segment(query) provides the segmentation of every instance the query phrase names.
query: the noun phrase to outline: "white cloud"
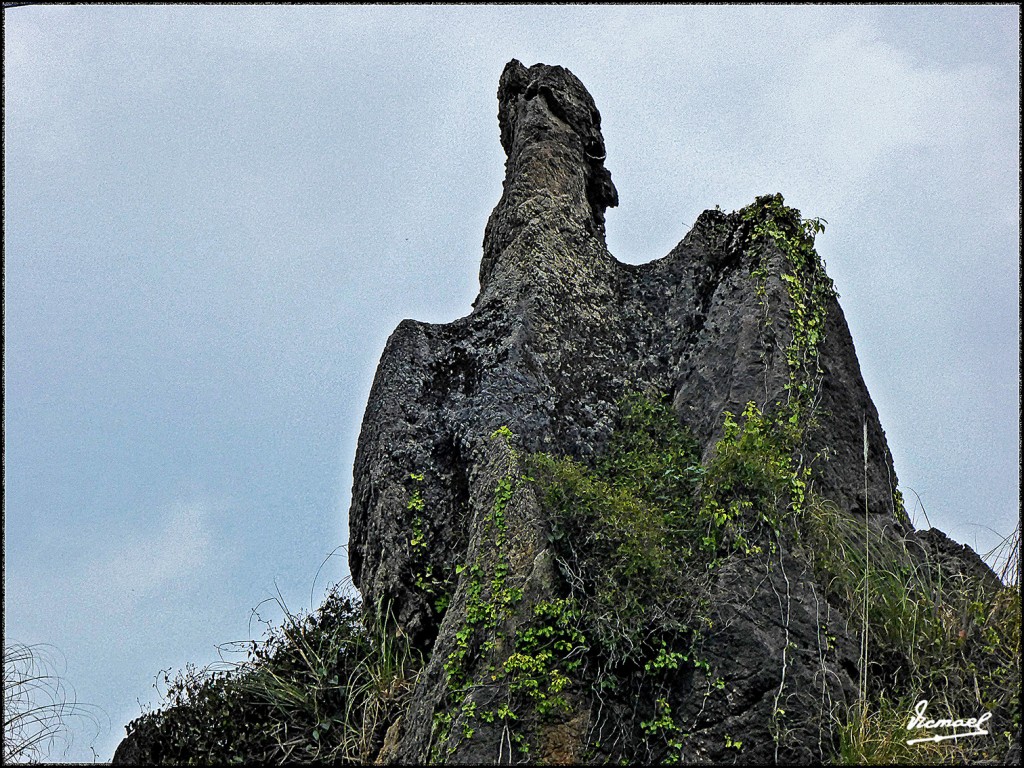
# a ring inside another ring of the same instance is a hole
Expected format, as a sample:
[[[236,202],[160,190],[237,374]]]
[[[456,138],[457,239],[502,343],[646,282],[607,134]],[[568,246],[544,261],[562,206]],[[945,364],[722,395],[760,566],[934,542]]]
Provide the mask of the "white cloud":
[[[906,53],[879,40],[868,25],[857,23],[841,28],[809,45],[803,55],[794,58],[793,77],[785,95],[780,127],[792,153],[804,151],[818,168],[829,168],[829,177],[855,184],[872,172],[891,152],[904,152],[919,148],[946,150],[958,149],[990,128],[1001,109],[993,73],[979,66],[969,65],[947,68],[917,63]]]
[[[210,507],[202,503],[177,503],[167,510],[159,527],[145,531],[131,531],[109,542],[105,550],[96,553],[86,568],[79,586],[79,599],[99,615],[123,615],[144,601],[170,591],[186,591],[191,586],[188,582],[213,564],[216,549],[214,537],[211,530]]]

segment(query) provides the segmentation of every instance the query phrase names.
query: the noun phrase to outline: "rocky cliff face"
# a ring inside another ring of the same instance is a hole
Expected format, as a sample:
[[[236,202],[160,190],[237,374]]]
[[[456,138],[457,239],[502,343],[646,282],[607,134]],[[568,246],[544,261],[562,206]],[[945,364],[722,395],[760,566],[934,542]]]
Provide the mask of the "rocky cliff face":
[[[977,555],[934,532],[913,532],[900,501],[891,458],[835,290],[812,246],[821,222],[803,219],[777,195],[763,196],[739,212],[705,211],[668,256],[640,267],[618,263],[605,247],[605,210],[617,204],[595,104],[579,80],[562,67],[509,62],[498,88],[500,137],[507,155],[504,191],[486,226],[478,296],[471,315],[445,325],[403,321],[386,343],[366,410],[355,461],[348,555],[370,636],[353,652],[356,630],[325,612],[316,627],[343,626],[332,670],[306,669],[303,681],[330,678],[315,706],[300,702],[312,733],[303,753],[323,760],[326,724],[348,733],[329,755],[379,763],[815,762],[835,757],[855,703],[870,695],[898,732],[905,712],[885,709],[882,694],[902,703],[932,670],[956,652],[967,666],[940,668],[944,686],[965,668],[984,686],[1005,686],[1019,652],[1019,606],[993,599],[1002,586]],[[205,750],[243,759],[294,759],[301,737],[240,751],[233,747],[271,729],[292,734],[259,681],[268,674],[258,666],[227,689],[198,686],[189,705],[136,722],[114,761],[204,759]],[[273,680],[287,679],[308,655],[284,643],[281,662],[265,656]],[[941,601],[963,606],[996,601],[993,614],[963,622]],[[351,683],[374,664],[385,670],[370,685]],[[410,644],[413,654],[389,661],[394,644]],[[224,734],[218,722],[257,722]],[[317,628],[316,648],[332,646]]]
[[[384,598],[402,606],[399,621],[418,635],[428,613],[411,589],[408,499],[410,474],[430,475],[426,495],[430,530],[442,534],[427,563],[444,572],[467,557],[476,508],[493,493],[493,480],[484,471],[501,450],[488,438],[498,426],[509,426],[523,448],[582,458],[595,456],[612,433],[619,400],[631,390],[668,395],[682,422],[693,430],[706,454],[722,434],[724,410],[739,413],[750,400],[767,409],[785,398],[789,374],[783,339],[790,333],[789,300],[781,276],[788,270],[783,252],[769,244],[766,254],[748,248],[754,226],[739,213],[704,212],[681,243],[665,258],[643,266],[622,265],[609,254],[604,241],[604,211],[617,203],[617,194],[605,166],[599,113],[581,82],[562,67],[538,65],[529,69],[513,60],[500,77],[499,109],[502,143],[508,153],[504,193],[486,225],[480,290],[472,315],[444,326],[405,320],[387,341],[364,418],[355,467],[349,557],[354,581],[370,605]],[[893,497],[897,480],[877,413],[863,382],[850,333],[836,298],[829,295],[821,347],[816,436],[810,448],[827,451],[815,474],[818,491],[852,514],[864,513],[863,423],[868,427],[868,508],[878,520],[902,528],[907,524]],[[765,287],[752,275],[767,258]]]
[[[356,459],[349,550],[350,570],[368,609],[389,604],[397,624],[430,657],[407,713],[394,725],[385,758],[417,762],[440,756],[460,762],[491,761],[512,753],[506,723],[465,716],[507,699],[509,680],[488,670],[506,670],[516,635],[530,625],[536,606],[564,597],[566,575],[550,542],[553,522],[535,487],[520,482],[502,509],[504,530],[496,534],[493,520],[497,490],[521,456],[539,451],[587,462],[602,454],[615,432],[621,398],[635,391],[667,400],[708,461],[724,431],[724,412],[740,413],[752,401],[762,413],[788,414],[787,404],[803,397],[801,451],[816,493],[852,517],[868,518],[878,535],[909,532],[883,430],[861,376],[850,333],[831,285],[816,263],[795,264],[786,239],[802,242],[801,220],[775,196],[739,213],[706,211],[666,258],[641,266],[622,265],[606,250],[604,211],[617,203],[594,102],[578,79],[562,67],[511,62],[501,75],[498,97],[501,140],[507,155],[504,192],[486,227],[479,291],[472,315],[443,326],[405,320],[387,342],[367,407]],[[726,735],[764,733],[780,708],[791,718],[786,739],[749,740],[748,758],[814,759],[820,752],[822,722],[830,705],[850,701],[856,686],[856,653],[848,643],[819,659],[817,638],[826,628],[839,637],[842,618],[823,600],[806,564],[779,550],[773,559],[729,562],[713,579],[703,662],[732,676],[732,689],[719,700],[702,697],[702,670],[681,681],[677,713],[700,724],[685,755],[712,759],[727,756]],[[531,723],[532,755],[574,762],[600,741],[600,701],[581,693],[551,721]],[[491,601],[503,590],[517,597],[457,672],[451,671],[474,624],[480,586],[467,564],[502,562],[504,586],[484,589]],[[818,325],[795,314],[791,280],[813,283],[822,318]],[[811,359],[793,360],[800,342],[811,349]],[[793,340],[813,325],[814,340]],[[491,438],[503,426],[514,439]],[[866,423],[868,459],[862,459]]]

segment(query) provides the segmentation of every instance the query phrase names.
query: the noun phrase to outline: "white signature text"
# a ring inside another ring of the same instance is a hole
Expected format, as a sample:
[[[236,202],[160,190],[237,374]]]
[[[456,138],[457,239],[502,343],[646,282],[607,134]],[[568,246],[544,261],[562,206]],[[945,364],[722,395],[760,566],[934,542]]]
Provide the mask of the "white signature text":
[[[954,734],[938,734],[931,736],[909,739],[906,743],[910,745],[925,742],[939,742],[944,740],[987,735],[988,731],[981,728],[992,716],[992,711],[986,712],[980,716],[967,719],[956,719],[948,718],[932,720],[926,717],[928,702],[925,698],[915,704],[915,714],[910,719],[907,725],[907,730],[911,732],[917,729],[931,730],[953,728]],[[955,732],[956,728],[970,728],[974,730],[960,733]]]

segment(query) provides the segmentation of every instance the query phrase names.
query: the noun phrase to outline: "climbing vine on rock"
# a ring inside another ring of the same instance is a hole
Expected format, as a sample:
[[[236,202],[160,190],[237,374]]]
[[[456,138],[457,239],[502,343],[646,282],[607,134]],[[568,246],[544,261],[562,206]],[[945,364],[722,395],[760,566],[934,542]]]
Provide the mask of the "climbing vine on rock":
[[[766,302],[766,283],[769,276],[769,250],[762,246],[772,243],[784,255],[785,265],[778,278],[784,283],[790,302],[788,316],[791,338],[785,349],[789,378],[786,388],[788,394],[786,418],[795,425],[806,417],[815,397],[821,371],[818,361],[818,349],[824,338],[828,304],[838,297],[833,282],[828,276],[823,263],[815,248],[815,236],[824,231],[826,221],[819,218],[803,219],[799,210],[786,206],[781,194],[761,196],[740,212],[742,219],[749,227],[746,246],[747,251],[760,249],[760,259],[753,275],[759,280],[758,295]]]
[[[426,477],[421,473],[410,473],[409,478],[411,485],[407,510],[411,516],[410,531],[408,542],[413,571],[415,575],[414,584],[427,600],[438,620],[443,616],[449,605],[454,584],[454,573],[445,574],[428,561],[432,546],[436,546],[426,521],[428,517],[425,500],[421,489]]]
[[[755,408],[745,412],[742,426],[727,414],[726,431],[708,464],[702,464],[696,441],[681,424],[669,404],[632,394],[621,402],[620,423],[604,454],[591,468],[570,458],[536,454],[529,457],[530,472],[553,522],[549,540],[558,553],[568,595],[580,617],[578,633],[587,640],[576,685],[606,704],[605,716],[592,723],[591,759],[613,761],[627,755],[659,762],[684,760],[687,735],[695,724],[681,720],[685,697],[699,678],[708,697],[724,690],[725,683],[701,656],[702,635],[711,625],[708,593],[716,572],[729,557],[754,555],[773,542],[783,519],[776,511],[801,501],[805,482],[792,463],[785,431],[780,436]]]
[[[454,753],[462,741],[472,737],[474,732],[473,721],[484,713],[477,711],[477,704],[469,697],[476,685],[470,674],[470,663],[481,658],[490,661],[491,674],[498,680],[499,668],[493,659],[496,650],[499,625],[510,617],[523,596],[522,587],[508,584],[509,572],[507,511],[522,478],[519,468],[519,455],[512,445],[513,433],[505,426],[501,426],[491,436],[491,440],[502,441],[507,452],[508,466],[497,482],[490,512],[485,521],[485,545],[470,562],[456,567],[456,575],[469,574],[464,622],[455,633],[455,647],[448,655],[443,665],[447,692],[444,709],[434,715],[432,761],[443,760]]]

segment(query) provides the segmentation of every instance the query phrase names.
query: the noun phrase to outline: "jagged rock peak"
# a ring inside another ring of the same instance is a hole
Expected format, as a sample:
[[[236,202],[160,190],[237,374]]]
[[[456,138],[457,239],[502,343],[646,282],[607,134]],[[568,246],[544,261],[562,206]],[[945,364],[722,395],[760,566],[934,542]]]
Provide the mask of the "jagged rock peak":
[[[600,115],[589,92],[573,74],[562,67],[539,64],[527,68],[515,59],[506,66],[500,78],[498,93],[501,143],[507,155],[503,197],[492,214],[485,233],[484,254],[480,270],[481,298],[489,294],[490,283],[496,279],[503,284],[502,294],[515,293],[499,276],[509,277],[514,283],[535,282],[539,270],[575,271],[573,256],[549,247],[547,264],[538,264],[529,250],[514,247],[524,228],[542,240],[570,233],[592,261],[607,262],[610,258],[605,248],[605,210],[618,204],[617,192],[604,163],[606,153]]]
[[[499,82],[499,121],[503,149],[511,158],[514,147],[522,152],[525,144],[552,135],[544,128],[556,129],[560,123],[571,129],[574,135],[561,133],[562,140],[568,140],[573,148],[581,149],[583,162],[592,172],[592,185],[588,190],[588,197],[594,209],[595,217],[602,221],[605,209],[618,205],[617,193],[609,173],[603,166],[606,154],[599,112],[590,94],[576,76],[563,67],[537,64],[528,69],[514,59],[506,65]],[[516,138],[522,141],[517,148]]]

